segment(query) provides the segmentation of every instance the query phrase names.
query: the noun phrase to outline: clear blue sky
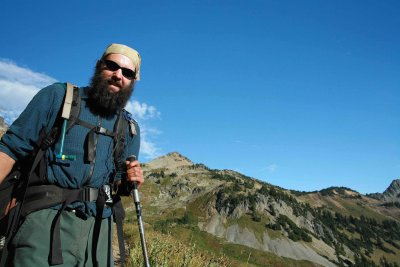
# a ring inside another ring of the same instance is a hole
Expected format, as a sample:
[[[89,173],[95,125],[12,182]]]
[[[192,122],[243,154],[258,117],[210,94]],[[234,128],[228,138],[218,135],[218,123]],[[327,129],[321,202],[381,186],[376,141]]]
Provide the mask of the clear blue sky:
[[[196,163],[203,163],[211,168],[236,170],[242,173],[288,189],[311,191],[333,186],[347,186],[362,193],[383,192],[393,179],[400,178],[400,2],[395,0],[321,1],[283,1],[263,0],[247,1],[189,0],[167,1],[22,1],[2,1],[0,21],[2,28],[0,48],[0,112],[10,120],[22,109],[17,100],[27,98],[47,83],[55,81],[68,81],[84,86],[92,75],[94,64],[110,42],[124,43],[138,49],[143,59],[141,80],[137,85],[130,109],[138,118],[144,131],[141,161],[146,162],[159,155],[174,151],[178,151]]]

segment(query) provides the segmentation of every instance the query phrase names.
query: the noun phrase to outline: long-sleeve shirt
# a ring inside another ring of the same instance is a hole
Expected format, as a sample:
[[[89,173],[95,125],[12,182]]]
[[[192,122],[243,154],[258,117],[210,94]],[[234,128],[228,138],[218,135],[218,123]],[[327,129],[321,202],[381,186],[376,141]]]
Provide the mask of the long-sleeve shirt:
[[[124,173],[115,173],[113,154],[114,145],[113,138],[98,133],[95,148],[96,152],[95,162],[90,163],[84,158],[87,151],[87,140],[90,129],[79,125],[74,125],[65,136],[63,154],[76,156],[76,160],[68,161],[61,161],[56,159],[56,154],[60,152],[61,143],[59,139],[54,148],[48,148],[46,155],[48,163],[47,170],[47,179],[49,183],[58,185],[64,188],[80,189],[84,186],[98,188],[122,177]],[[35,147],[40,132],[43,128],[47,133],[51,130],[59,114],[62,107],[66,89],[66,84],[56,83],[39,91],[18,118],[14,122],[3,136],[0,142],[0,150],[17,161],[27,156]],[[79,119],[94,125],[98,125],[113,132],[114,126],[117,116],[103,117],[94,114],[87,105],[87,96],[84,89],[80,89],[81,99]],[[131,123],[135,128],[136,135],[132,135],[128,126],[126,130],[126,143],[122,158],[126,159],[129,155],[138,155],[140,144],[140,131],[137,123]],[[88,216],[95,216],[96,210],[95,203],[75,203],[74,206]],[[110,209],[104,209],[103,218],[111,215]],[[123,116],[127,119],[131,120],[129,116]]]

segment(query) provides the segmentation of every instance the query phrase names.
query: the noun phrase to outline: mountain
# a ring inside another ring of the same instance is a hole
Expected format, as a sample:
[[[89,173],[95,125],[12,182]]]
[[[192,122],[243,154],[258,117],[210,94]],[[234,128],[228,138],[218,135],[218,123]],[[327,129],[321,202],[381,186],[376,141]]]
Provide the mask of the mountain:
[[[196,164],[175,151],[143,165],[146,182],[141,190],[144,216],[149,227],[163,233],[170,233],[174,237],[189,244],[195,242],[198,247],[209,253],[222,253],[234,261],[237,266],[284,266],[396,266],[400,263],[400,208],[396,205],[388,205],[386,200],[398,197],[399,181],[395,180],[383,194],[383,199],[361,194],[351,189],[343,187],[333,187],[313,192],[302,192],[286,190],[230,170],[213,170],[202,164]]]

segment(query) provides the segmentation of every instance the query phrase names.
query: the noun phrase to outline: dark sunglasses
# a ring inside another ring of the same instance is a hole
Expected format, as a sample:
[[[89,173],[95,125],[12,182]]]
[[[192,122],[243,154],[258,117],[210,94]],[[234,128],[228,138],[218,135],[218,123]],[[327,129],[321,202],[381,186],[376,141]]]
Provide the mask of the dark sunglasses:
[[[119,66],[116,62],[109,60],[103,60],[103,62],[108,70],[112,71],[116,71],[119,69],[123,70],[122,71],[122,75],[128,79],[134,79],[136,76],[136,72],[128,68],[126,68]]]

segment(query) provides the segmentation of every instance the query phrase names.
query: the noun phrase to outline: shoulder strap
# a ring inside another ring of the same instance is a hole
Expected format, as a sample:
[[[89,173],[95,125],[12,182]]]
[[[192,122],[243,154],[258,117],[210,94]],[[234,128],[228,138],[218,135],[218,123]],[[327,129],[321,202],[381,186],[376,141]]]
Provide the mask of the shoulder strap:
[[[72,84],[67,82],[67,86],[62,115],[61,117],[68,120],[67,132],[68,131],[73,127],[76,123],[79,117],[80,111],[80,101],[81,103],[80,89],[76,86]]]
[[[125,160],[122,158],[125,147],[126,140],[127,122],[123,117],[123,111],[121,110],[118,115],[118,117],[114,126],[114,132],[116,133],[114,139],[114,162],[116,170],[117,171],[123,169],[125,165]]]
[[[114,161],[116,168],[116,172],[124,170],[125,166],[125,159],[121,157],[123,157],[123,153],[125,149],[126,145],[127,136],[128,128],[129,126],[129,134],[133,137],[137,135],[136,127],[137,123],[131,116],[129,112],[124,109],[119,112],[118,118],[114,126],[114,131],[115,135],[114,140]]]
[[[76,87],[72,84],[67,82],[67,86],[66,91],[63,108],[62,113],[62,118],[68,119],[70,118],[71,110],[73,99],[73,95],[74,87]]]

